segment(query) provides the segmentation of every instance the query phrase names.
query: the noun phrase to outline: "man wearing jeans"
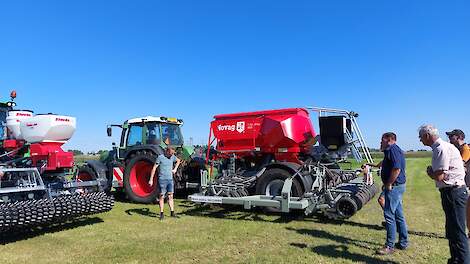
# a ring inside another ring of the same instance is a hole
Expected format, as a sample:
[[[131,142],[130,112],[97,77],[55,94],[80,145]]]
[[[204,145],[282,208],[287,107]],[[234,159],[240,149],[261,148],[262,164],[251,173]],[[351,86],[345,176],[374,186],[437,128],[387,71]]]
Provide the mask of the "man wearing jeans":
[[[466,219],[466,213],[467,191],[465,183],[465,172],[461,156],[459,150],[451,144],[442,140],[439,136],[438,130],[431,125],[424,125],[419,128],[419,137],[421,142],[425,145],[431,147],[433,152],[432,161],[432,165],[427,167],[427,173],[429,177],[435,181],[436,187],[440,190],[442,206],[445,214],[445,223],[446,237],[449,242],[450,253],[451,257],[447,263],[459,263],[466,264],[470,263],[469,251],[465,225]]]
[[[157,167],[160,167],[159,172],[158,181],[160,193],[159,196],[160,216],[160,220],[163,220],[164,216],[164,197],[167,192],[168,196],[168,202],[170,209],[172,217],[176,217],[174,210],[174,200],[173,202],[174,185],[173,176],[177,171],[180,164],[180,160],[174,155],[175,151],[172,147],[167,147],[164,155],[162,154],[157,157],[155,164],[152,169],[149,184],[153,186],[154,179],[154,175],[156,171]],[[176,162],[176,166],[173,168],[175,162]]]
[[[403,250],[408,247],[408,233],[402,205],[402,198],[405,191],[405,184],[406,180],[405,169],[406,165],[403,151],[400,148],[396,143],[396,134],[389,132],[382,135],[381,144],[381,149],[384,153],[384,157],[382,163],[381,176],[383,184],[385,202],[384,207],[384,211],[385,225],[387,233],[386,242],[383,248],[379,249],[376,253],[383,255],[388,255],[393,253],[395,248]],[[396,236],[398,230],[399,239],[397,244],[395,244]]]

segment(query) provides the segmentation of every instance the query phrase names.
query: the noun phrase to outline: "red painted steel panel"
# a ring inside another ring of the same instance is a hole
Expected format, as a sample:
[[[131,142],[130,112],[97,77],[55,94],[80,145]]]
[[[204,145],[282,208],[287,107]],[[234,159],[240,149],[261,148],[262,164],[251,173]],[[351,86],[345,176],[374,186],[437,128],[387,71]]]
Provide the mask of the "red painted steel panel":
[[[214,116],[215,120],[211,122],[211,128],[215,138],[217,139],[217,150],[225,152],[256,151],[275,154],[285,160],[295,161],[298,153],[307,151],[311,144],[312,140],[316,135],[307,110],[302,108],[290,108],[283,109],[218,115]]]

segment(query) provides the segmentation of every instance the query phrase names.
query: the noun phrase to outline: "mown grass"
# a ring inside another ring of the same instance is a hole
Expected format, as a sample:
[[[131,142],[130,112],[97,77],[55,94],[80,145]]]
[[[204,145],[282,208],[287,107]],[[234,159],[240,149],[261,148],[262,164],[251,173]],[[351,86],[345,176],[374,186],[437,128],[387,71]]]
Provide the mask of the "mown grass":
[[[201,263],[405,263],[444,263],[449,256],[447,242],[444,237],[444,218],[438,193],[433,183],[423,172],[430,158],[409,158],[407,170],[408,178],[407,190],[404,199],[405,212],[409,226],[411,247],[407,250],[397,252],[394,256],[384,257],[375,255],[375,250],[383,245],[386,231],[380,226],[383,219],[381,210],[374,199],[353,217],[345,221],[327,221],[318,216],[305,218],[300,215],[290,217],[222,208],[197,207],[179,198],[177,211],[182,218],[176,219],[167,218],[162,222],[156,219],[157,206],[117,202],[114,209],[110,212],[90,217],[61,226],[37,231],[31,235],[16,237],[5,237],[0,248],[0,263]]]

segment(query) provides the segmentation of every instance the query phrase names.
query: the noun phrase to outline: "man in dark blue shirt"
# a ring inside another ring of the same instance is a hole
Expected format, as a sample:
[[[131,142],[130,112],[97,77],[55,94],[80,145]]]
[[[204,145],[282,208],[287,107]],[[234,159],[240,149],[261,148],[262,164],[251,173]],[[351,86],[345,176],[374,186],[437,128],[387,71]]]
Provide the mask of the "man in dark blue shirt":
[[[381,176],[383,184],[384,195],[385,199],[384,210],[385,225],[387,233],[386,243],[384,247],[376,252],[379,254],[386,255],[393,253],[395,247],[402,250],[408,248],[408,240],[407,227],[403,211],[402,202],[402,198],[405,191],[406,175],[405,173],[406,165],[404,153],[396,143],[396,133],[388,132],[382,135],[381,144],[381,149],[384,153],[384,158],[377,166],[381,166]],[[396,232],[398,232],[399,240],[397,244],[395,244]]]

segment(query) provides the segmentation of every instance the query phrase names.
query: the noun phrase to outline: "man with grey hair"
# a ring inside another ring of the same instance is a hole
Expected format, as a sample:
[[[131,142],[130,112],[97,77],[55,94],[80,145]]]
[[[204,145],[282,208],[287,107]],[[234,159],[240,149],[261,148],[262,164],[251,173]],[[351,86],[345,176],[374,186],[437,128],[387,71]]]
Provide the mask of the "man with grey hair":
[[[440,192],[442,205],[446,219],[445,230],[446,228],[446,237],[449,241],[450,252],[451,256],[447,263],[460,263],[469,264],[470,262],[468,242],[466,234],[466,211],[467,191],[465,183],[465,172],[459,151],[451,144],[442,140],[439,136],[438,130],[433,125],[424,125],[419,128],[419,137],[421,142],[426,146],[430,146],[433,152],[432,161],[432,165],[427,167],[427,173],[429,177],[435,181],[436,185]]]

